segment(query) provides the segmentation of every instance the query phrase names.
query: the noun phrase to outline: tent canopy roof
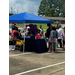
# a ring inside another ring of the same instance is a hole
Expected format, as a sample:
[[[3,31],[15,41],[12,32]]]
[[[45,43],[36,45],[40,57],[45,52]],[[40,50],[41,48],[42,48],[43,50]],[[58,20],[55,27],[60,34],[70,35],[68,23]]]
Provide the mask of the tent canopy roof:
[[[15,15],[9,16],[9,22],[18,23],[52,23],[52,21],[38,16],[25,12],[24,13],[20,13]]]

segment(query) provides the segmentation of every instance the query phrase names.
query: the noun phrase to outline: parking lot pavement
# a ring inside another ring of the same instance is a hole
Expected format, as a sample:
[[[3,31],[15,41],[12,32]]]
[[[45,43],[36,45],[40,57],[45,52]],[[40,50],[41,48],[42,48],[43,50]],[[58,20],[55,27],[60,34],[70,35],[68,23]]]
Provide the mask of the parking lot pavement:
[[[61,69],[63,70],[60,70],[52,74],[49,75],[65,75],[65,69]]]
[[[60,65],[59,65],[48,68],[44,69],[31,72],[22,74],[23,75],[65,75],[65,70],[64,66],[65,68],[64,64]]]
[[[63,51],[59,49],[58,49],[56,53],[34,53],[21,55],[9,57],[9,75],[12,75],[20,73],[31,70],[42,67],[54,64],[62,62],[66,61],[65,60],[65,51]],[[51,67],[50,67],[43,69],[31,72],[30,72],[22,75],[65,75],[65,64],[64,63],[59,65],[58,65]],[[11,55],[12,53],[13,55],[15,51],[13,51],[8,53]]]
[[[12,50],[14,51],[10,50],[9,53],[9,55],[19,54],[23,53],[18,50]]]

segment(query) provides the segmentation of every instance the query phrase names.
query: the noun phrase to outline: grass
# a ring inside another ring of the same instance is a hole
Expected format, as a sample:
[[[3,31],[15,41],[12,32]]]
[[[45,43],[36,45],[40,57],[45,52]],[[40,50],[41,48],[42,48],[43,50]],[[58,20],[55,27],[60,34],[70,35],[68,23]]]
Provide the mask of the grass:
[[[37,26],[38,29],[40,26],[41,24],[43,29],[47,29],[48,28],[47,24],[41,23],[35,23]],[[26,24],[18,24],[18,26],[22,27],[23,26]],[[56,27],[56,24],[53,24],[51,25]],[[46,30],[43,31],[46,32]]]

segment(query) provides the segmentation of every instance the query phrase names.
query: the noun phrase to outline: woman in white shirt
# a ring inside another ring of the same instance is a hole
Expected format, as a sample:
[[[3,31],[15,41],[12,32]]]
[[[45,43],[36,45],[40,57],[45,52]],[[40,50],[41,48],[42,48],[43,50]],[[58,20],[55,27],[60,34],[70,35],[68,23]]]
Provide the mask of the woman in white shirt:
[[[63,31],[60,24],[57,26],[59,27],[58,32],[58,41],[60,45],[60,48],[62,48],[62,43],[63,35]]]

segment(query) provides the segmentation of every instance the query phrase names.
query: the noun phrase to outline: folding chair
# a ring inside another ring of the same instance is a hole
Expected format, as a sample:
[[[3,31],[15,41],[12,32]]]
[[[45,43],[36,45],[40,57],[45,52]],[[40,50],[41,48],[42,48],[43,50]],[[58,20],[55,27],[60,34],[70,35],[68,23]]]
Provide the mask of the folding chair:
[[[24,40],[16,39],[16,46],[18,46],[18,49],[21,50],[22,48],[21,47],[23,46],[24,42]]]

